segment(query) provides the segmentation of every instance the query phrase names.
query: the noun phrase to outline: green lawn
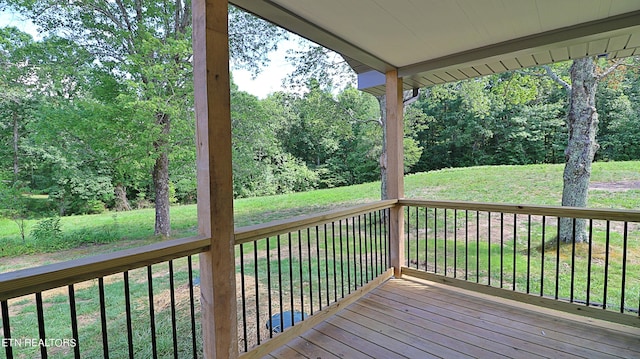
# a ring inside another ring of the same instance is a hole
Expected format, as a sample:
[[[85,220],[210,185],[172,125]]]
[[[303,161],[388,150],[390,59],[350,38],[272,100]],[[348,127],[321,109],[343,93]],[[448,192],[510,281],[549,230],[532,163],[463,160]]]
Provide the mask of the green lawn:
[[[249,333],[246,340],[253,346],[252,332],[260,331],[263,339],[268,335],[265,328],[269,305],[274,313],[290,308],[289,297],[309,313],[311,302],[330,299],[363,283],[362,277],[373,276],[373,267],[367,267],[367,261],[382,257],[382,228],[375,229],[381,242],[362,242],[360,235],[368,229],[356,229],[354,220],[337,223],[336,228],[322,227],[283,236],[280,249],[275,238],[267,246],[266,239],[243,246],[245,263],[239,264],[239,246],[236,250],[238,279],[242,270],[247,286]],[[469,266],[469,279],[498,286],[502,279],[507,289],[515,282],[512,273],[514,265],[519,269],[515,281],[519,291],[526,287],[521,271],[529,266],[532,274],[531,292],[538,293],[541,282],[536,282],[544,270],[544,295],[553,295],[552,287],[559,269],[559,297],[567,297],[567,274],[564,266],[556,267],[554,250],[543,253],[533,249],[528,263],[524,232],[519,232],[516,252],[508,237],[501,252],[500,244],[483,239],[475,241],[466,249],[454,238],[459,229],[451,227],[455,222],[451,216],[445,227],[444,217],[438,220],[438,231],[448,228],[449,236],[445,241],[442,232],[436,240],[433,230],[419,230],[424,223],[411,223],[410,232],[418,231],[407,240],[408,258],[416,258],[415,263],[435,268],[437,258],[422,254],[422,247],[438,248],[440,273],[444,270],[444,259],[463,277],[462,267]],[[14,223],[4,220],[0,222],[0,272],[147,244],[159,240],[153,236],[154,212],[150,209],[119,213],[61,218],[63,236],[59,239],[36,243],[32,237],[22,244]],[[529,166],[505,166],[450,169],[406,176],[406,198],[558,205],[562,186],[562,165],[533,165]],[[379,182],[355,186],[259,198],[242,199],[235,201],[236,225],[243,226],[377,200],[379,196]],[[97,279],[75,285],[80,333],[80,348],[85,357],[100,357],[103,350]],[[136,356],[149,357],[151,340],[147,272],[146,267],[129,272],[134,337],[133,343]],[[126,324],[123,275],[118,274],[104,279],[109,352],[118,357],[126,356]],[[154,307],[157,343],[161,358],[172,354],[171,312],[168,263],[153,265]],[[191,328],[186,259],[174,260],[178,347],[181,358],[191,356]],[[66,287],[43,293],[44,311],[48,338],[70,338],[70,312]],[[12,338],[38,338],[34,295],[9,301]],[[640,181],[640,162],[595,163],[592,182]],[[590,207],[640,209],[640,190],[622,191],[591,191]],[[172,225],[176,238],[196,234],[196,206],[177,206],[172,208]],[[627,290],[630,308],[637,308],[640,288],[638,282],[640,267],[634,259],[627,268]],[[577,248],[575,293],[584,293],[585,247]],[[594,265],[591,290],[596,301],[602,297],[602,264],[598,256]],[[611,237],[611,249],[614,259],[619,263],[621,238]],[[73,357],[72,348],[51,348],[49,354],[58,357]],[[19,359],[36,356],[37,348],[22,348],[14,353]],[[195,287],[196,335],[200,349],[198,287]],[[627,248],[633,258],[640,252],[640,244],[634,235]],[[614,305],[620,301],[615,287],[610,287],[606,300]],[[541,243],[539,223],[533,223],[533,247]],[[593,245],[597,253],[605,250],[600,229]],[[269,292],[285,294],[282,303],[264,299]],[[619,281],[618,266],[610,264],[609,280]],[[569,247],[561,250],[561,263],[567,262]],[[333,282],[338,276],[347,278],[347,285]],[[364,256],[365,268],[355,252],[370,253]],[[194,275],[198,275],[198,257],[194,256]],[[260,306],[260,325],[256,324],[256,306]],[[270,291],[265,277],[271,273]],[[341,266],[343,256],[351,261]],[[473,257],[477,246],[480,257]],[[469,263],[463,258],[469,251]],[[488,260],[493,263],[488,271]],[[344,233],[345,247],[341,244]]]
[[[563,165],[529,165],[525,166],[489,166],[466,168],[446,169],[425,173],[407,175],[405,179],[405,192],[407,198],[529,204],[560,205]],[[10,257],[98,245],[97,251],[109,251],[111,246],[116,250],[159,240],[153,237],[154,209],[145,209],[126,212],[113,212],[96,215],[61,217],[62,238],[39,243],[28,235],[37,221],[32,219],[26,223],[27,238],[24,244],[19,235],[18,227],[12,220],[0,219],[0,257]],[[234,202],[236,226],[244,226],[376,200],[380,198],[380,182],[375,182],[353,186],[274,196],[240,199]],[[595,163],[593,167],[592,182],[630,181],[640,181],[640,161],[627,162],[607,162]],[[640,209],[640,190],[617,191],[590,191],[589,207],[609,208]],[[195,235],[197,228],[196,205],[173,206],[171,213],[173,237],[177,238]],[[9,270],[0,263],[0,272]]]

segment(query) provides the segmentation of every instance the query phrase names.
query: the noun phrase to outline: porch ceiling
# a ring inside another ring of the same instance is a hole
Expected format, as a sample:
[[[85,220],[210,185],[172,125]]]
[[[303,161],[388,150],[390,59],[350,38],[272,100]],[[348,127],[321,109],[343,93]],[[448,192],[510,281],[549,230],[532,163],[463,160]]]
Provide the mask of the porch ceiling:
[[[640,0],[399,0],[230,0],[233,4],[341,54],[359,75],[359,88],[375,94],[384,92],[384,72],[397,68],[406,88],[421,87],[587,56],[601,55],[613,58],[640,55]]]

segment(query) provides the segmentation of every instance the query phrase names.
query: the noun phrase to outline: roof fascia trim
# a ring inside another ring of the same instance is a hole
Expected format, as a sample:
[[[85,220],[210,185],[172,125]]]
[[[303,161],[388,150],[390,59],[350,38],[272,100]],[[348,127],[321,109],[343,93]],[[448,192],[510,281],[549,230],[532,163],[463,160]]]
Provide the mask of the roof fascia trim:
[[[403,77],[443,68],[448,68],[460,65],[511,53],[515,53],[529,49],[544,47],[575,39],[587,37],[632,27],[640,25],[640,11],[632,12],[589,22],[579,24],[519,38],[446,56],[399,68],[398,72],[399,76]]]
[[[374,55],[338,36],[279,5],[267,0],[229,0],[230,3],[267,21],[338,53],[342,55],[347,56],[383,73],[397,68]]]

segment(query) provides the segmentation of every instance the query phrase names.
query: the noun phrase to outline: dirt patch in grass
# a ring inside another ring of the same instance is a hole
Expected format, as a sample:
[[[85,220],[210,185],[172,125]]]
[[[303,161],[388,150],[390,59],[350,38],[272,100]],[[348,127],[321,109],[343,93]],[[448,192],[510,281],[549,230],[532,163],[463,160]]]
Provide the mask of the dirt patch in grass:
[[[616,192],[634,190],[640,190],[640,181],[614,181],[612,182],[591,182],[589,186],[589,190],[594,190]]]

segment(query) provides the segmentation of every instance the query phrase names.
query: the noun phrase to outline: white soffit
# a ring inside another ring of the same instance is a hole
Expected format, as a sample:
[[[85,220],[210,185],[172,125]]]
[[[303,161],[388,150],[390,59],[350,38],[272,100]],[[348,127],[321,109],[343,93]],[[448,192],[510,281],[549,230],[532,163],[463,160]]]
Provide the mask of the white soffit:
[[[636,49],[640,44],[640,0],[272,0],[230,0],[234,4],[289,30],[342,54],[359,74],[373,70],[383,72],[393,68],[397,69],[408,87],[418,87],[586,56],[607,54],[611,57],[631,56],[640,54]],[[375,83],[362,88],[376,94]]]

